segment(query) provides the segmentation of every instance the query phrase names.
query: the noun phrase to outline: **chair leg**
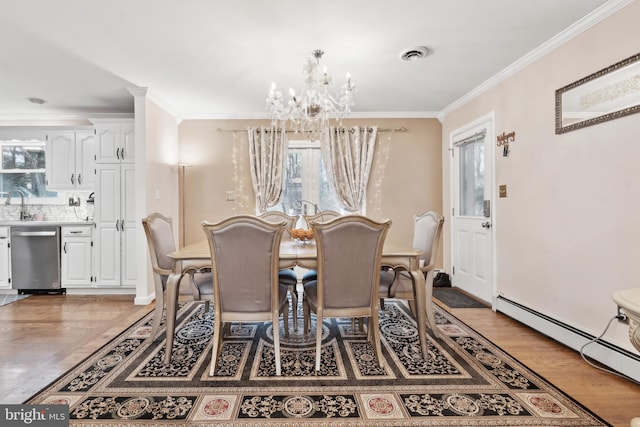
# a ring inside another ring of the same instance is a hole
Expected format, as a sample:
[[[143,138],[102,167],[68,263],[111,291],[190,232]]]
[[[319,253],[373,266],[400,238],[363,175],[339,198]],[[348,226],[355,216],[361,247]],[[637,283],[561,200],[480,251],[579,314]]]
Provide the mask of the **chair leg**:
[[[369,319],[369,331],[370,331],[378,362],[379,367],[382,368],[384,367],[382,356],[380,338],[379,333],[379,329],[378,312],[372,314],[372,315]]]
[[[285,335],[286,338],[290,337],[289,336],[289,330],[288,319],[289,313],[288,315],[289,310],[289,306],[288,302],[285,302],[285,304],[283,312],[284,316],[283,317],[284,322],[283,320]]]
[[[209,376],[214,376],[215,371],[217,364],[217,362],[222,345],[222,336],[223,328],[229,325],[223,325],[217,314],[214,320],[214,326],[212,350],[212,355],[210,367]]]
[[[384,298],[379,298],[380,309],[384,311]]]
[[[155,309],[152,328],[148,341],[153,342],[159,330],[159,329],[164,311],[164,292],[160,293],[156,293]]]
[[[205,316],[207,314],[210,308],[210,302],[209,300],[205,300],[204,309]]]
[[[415,300],[408,300],[408,304],[411,311],[415,319],[416,318],[417,320],[417,312],[416,307],[414,301]]]
[[[292,304],[293,326],[294,330],[297,330],[298,321],[297,316],[298,297],[298,293],[296,287],[296,285],[290,285],[289,288],[289,292],[291,296]]]
[[[272,320],[274,344],[274,349],[276,361],[276,376],[281,376],[281,369],[280,346],[280,337],[279,318],[279,314],[277,311],[273,313]],[[288,306],[285,310],[288,311]],[[287,322],[286,318],[284,322]]]
[[[306,300],[304,298],[303,301],[303,333],[306,334],[310,329],[310,308]]]
[[[315,365],[316,372],[320,372],[321,353],[322,329],[322,324],[323,318],[322,309],[318,308],[316,315],[316,367]]]

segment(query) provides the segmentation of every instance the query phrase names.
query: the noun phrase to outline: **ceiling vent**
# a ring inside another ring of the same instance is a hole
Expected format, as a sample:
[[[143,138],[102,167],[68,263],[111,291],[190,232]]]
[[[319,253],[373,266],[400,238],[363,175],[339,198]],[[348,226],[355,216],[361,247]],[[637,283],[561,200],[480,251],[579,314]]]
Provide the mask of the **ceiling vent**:
[[[424,46],[417,46],[419,47],[414,47],[405,51],[400,54],[400,58],[404,61],[412,61],[423,58],[427,56],[431,53],[430,49]]]

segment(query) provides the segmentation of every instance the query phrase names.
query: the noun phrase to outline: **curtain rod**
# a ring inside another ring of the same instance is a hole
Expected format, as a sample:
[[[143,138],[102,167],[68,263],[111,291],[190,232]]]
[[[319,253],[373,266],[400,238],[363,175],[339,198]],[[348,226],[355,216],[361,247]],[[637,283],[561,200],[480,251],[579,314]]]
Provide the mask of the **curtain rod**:
[[[398,128],[380,128],[376,131],[379,133],[394,132],[405,132],[409,130],[403,126]],[[216,130],[219,132],[246,132],[248,129],[227,129],[217,128]],[[289,133],[311,133],[308,131],[299,131],[287,129],[286,132]],[[373,128],[369,127],[367,128],[370,130]],[[265,130],[270,131],[270,128]]]

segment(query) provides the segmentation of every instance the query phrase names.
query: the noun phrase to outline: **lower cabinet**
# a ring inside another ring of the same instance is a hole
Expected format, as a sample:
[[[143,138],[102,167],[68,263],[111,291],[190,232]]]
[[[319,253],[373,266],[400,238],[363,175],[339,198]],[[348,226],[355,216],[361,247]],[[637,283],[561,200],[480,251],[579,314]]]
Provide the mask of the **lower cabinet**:
[[[10,258],[10,227],[0,227],[0,289],[11,289]]]
[[[79,287],[88,287],[93,286],[94,279],[92,274],[93,268],[93,254],[92,227],[88,225],[86,226],[63,226],[61,229],[62,238],[61,263],[61,285],[66,288]]]

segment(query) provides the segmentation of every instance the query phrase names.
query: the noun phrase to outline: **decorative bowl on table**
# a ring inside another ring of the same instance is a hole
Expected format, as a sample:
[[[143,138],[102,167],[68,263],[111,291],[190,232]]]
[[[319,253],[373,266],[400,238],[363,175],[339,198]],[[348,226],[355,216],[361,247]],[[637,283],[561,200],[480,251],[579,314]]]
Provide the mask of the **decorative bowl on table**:
[[[309,229],[293,228],[289,232],[294,241],[299,244],[307,244],[311,242],[314,238],[313,231]]]

